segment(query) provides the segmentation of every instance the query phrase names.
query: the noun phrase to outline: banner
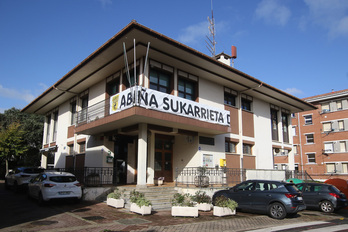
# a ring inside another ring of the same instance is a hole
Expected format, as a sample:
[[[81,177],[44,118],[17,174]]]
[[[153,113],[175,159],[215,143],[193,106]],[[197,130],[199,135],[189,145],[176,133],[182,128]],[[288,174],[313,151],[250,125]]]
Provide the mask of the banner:
[[[230,125],[230,112],[225,110],[212,107],[179,97],[153,90],[138,86],[135,86],[124,91],[118,94],[114,95],[110,98],[110,114],[116,113],[134,106],[137,106],[145,108],[173,114],[195,119],[207,122],[212,123],[228,126]]]

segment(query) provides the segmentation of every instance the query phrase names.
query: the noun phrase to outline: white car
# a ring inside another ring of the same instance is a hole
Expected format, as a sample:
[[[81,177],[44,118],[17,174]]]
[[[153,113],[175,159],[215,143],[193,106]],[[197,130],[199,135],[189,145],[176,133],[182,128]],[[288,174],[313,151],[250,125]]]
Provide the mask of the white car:
[[[31,179],[36,176],[40,173],[44,172],[45,169],[37,167],[20,167],[13,170],[10,170],[5,176],[5,187],[8,188],[13,188],[15,192],[21,188],[26,187],[30,180]]]
[[[82,197],[82,190],[81,185],[73,174],[66,172],[44,172],[35,177],[36,178],[31,179],[28,185],[28,192],[29,196],[39,200],[39,204],[41,204],[52,199],[70,198],[79,201]]]

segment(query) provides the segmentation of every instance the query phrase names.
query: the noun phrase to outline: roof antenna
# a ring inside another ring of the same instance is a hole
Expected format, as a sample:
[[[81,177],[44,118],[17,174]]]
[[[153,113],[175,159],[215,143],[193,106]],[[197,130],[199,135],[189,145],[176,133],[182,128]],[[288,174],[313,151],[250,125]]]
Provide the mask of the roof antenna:
[[[215,57],[216,53],[216,49],[215,47],[216,43],[215,38],[215,22],[213,14],[213,0],[211,0],[211,15],[212,13],[211,20],[208,15],[209,27],[208,25],[209,32],[209,36],[206,36],[208,40],[208,42],[206,39],[207,47],[213,57]]]

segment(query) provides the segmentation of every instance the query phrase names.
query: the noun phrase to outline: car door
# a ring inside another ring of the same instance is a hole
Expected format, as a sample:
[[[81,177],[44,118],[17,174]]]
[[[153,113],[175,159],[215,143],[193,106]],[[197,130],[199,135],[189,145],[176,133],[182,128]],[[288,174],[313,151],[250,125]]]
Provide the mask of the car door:
[[[243,209],[250,209],[251,207],[251,194],[254,188],[254,182],[252,181],[245,181],[247,182],[242,182],[242,183],[230,189],[229,194],[229,198],[237,202],[238,204],[238,208]]]
[[[304,185],[302,193],[303,193],[303,198],[307,206],[314,207],[318,206],[317,203],[319,200],[318,201],[319,194],[318,190],[319,190],[316,184],[309,183],[308,185],[308,183]]]
[[[255,183],[255,187],[251,193],[250,194],[250,198],[251,200],[250,205],[252,209],[259,211],[263,211],[267,210],[268,205],[272,198],[272,193],[270,193],[270,185],[268,182],[260,181],[256,181]]]
[[[39,175],[32,179],[30,183],[29,182],[29,187],[30,195],[36,198],[38,198],[40,190],[40,186],[42,178],[42,174]]]

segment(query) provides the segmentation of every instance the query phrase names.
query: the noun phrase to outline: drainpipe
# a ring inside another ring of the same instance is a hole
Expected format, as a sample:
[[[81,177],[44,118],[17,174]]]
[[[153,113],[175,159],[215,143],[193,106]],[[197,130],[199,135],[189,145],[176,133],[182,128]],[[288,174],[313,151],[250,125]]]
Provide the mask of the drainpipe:
[[[298,129],[299,133],[298,131],[300,150],[299,148],[300,156],[300,160],[301,172],[303,172],[303,156],[302,158],[303,154],[302,149],[301,132],[300,121],[300,116],[299,118],[300,114],[298,113],[297,113]]]

